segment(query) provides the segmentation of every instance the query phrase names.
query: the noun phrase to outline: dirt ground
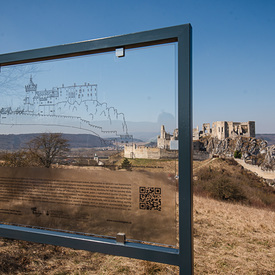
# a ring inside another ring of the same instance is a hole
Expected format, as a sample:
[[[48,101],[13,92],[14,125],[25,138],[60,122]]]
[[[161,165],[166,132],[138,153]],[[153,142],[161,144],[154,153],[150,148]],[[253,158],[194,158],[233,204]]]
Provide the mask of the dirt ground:
[[[260,177],[267,179],[270,179],[275,180],[275,171],[265,171],[261,170],[261,168],[255,165],[251,165],[246,163],[242,160],[238,159],[235,159],[236,161],[246,169],[250,170],[251,172],[255,173]]]

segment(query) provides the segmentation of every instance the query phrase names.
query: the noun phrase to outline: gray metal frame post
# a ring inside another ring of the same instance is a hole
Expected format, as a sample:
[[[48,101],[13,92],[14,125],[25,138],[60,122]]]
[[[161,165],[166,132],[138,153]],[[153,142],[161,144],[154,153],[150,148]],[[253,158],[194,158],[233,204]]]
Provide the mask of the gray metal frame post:
[[[123,256],[180,266],[180,274],[193,274],[193,220],[192,163],[192,73],[191,45],[192,35],[192,29],[190,24],[176,26],[125,35],[93,40],[45,48],[5,54],[0,55],[0,67],[33,62],[85,55],[110,51],[114,51],[118,48],[128,49],[168,43],[173,42],[178,42],[178,109],[179,133],[179,249],[130,242],[118,243],[114,240],[67,233],[61,232],[0,224],[0,236],[8,238],[18,239],[35,242],[56,245],[78,249]]]
[[[192,112],[192,30],[191,26],[186,33],[179,36],[178,43],[178,73],[179,97],[178,104],[179,126],[179,178],[183,180],[179,180],[179,230],[180,270],[180,274],[193,274],[194,259],[193,252],[193,187],[192,183],[193,179],[193,153],[192,130],[193,125]]]

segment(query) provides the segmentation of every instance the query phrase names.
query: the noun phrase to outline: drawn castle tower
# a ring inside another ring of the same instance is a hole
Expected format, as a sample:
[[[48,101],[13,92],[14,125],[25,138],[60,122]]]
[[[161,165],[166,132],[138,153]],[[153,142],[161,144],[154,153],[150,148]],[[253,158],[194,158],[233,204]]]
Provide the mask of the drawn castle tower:
[[[36,94],[37,88],[37,84],[34,84],[32,80],[32,76],[30,76],[30,80],[29,84],[25,86],[26,96],[24,100],[24,111],[27,113],[33,113],[34,109],[34,98]]]

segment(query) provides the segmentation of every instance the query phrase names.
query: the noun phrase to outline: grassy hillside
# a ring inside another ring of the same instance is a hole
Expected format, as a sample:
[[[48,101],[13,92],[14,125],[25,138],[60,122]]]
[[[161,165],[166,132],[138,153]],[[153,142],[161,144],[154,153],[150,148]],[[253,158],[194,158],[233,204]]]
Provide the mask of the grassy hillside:
[[[258,207],[267,207],[274,211],[275,211],[275,189],[269,186],[264,179],[245,169],[233,159],[214,159],[201,162],[199,162],[194,165],[194,190],[195,194],[198,194],[211,197],[220,200],[232,202],[238,202],[242,204]]]

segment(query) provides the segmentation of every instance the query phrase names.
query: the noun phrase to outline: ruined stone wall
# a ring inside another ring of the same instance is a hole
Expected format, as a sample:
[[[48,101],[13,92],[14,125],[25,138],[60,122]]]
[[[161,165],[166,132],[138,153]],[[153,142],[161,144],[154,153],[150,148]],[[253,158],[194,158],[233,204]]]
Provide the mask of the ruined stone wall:
[[[155,148],[143,146],[138,146],[135,144],[133,145],[125,145],[124,148],[124,157],[127,158],[136,158],[153,159],[170,158],[174,158],[178,157],[178,152],[176,151],[163,149],[159,148]]]
[[[203,129],[202,130],[204,135],[210,135],[211,133],[210,123],[204,123],[203,125]]]
[[[160,148],[154,148],[143,146],[138,146],[135,144],[133,145],[125,145],[124,148],[124,157],[129,158],[137,158],[154,159],[160,159]]]
[[[170,141],[178,140],[178,129],[175,129],[172,135],[166,132],[165,129],[164,125],[161,126],[161,131],[160,136],[157,137],[157,147],[163,149],[170,149]]]
[[[157,141],[157,147],[163,149],[169,149],[170,147],[170,139],[162,138],[158,136]]]
[[[170,143],[171,135],[166,132],[165,129],[164,125],[162,125],[161,128],[160,136],[157,137],[157,147],[163,149],[169,149],[170,147]]]
[[[199,140],[200,134],[199,127],[198,126],[195,128],[193,128],[193,140]]]
[[[213,122],[212,127],[212,132],[211,136],[213,137],[217,137],[218,139],[222,140],[226,138],[227,126],[227,122],[223,121],[216,121],[218,122]]]
[[[193,140],[197,140],[198,139],[206,136],[210,136],[214,138],[218,138],[219,140],[223,140],[226,138],[234,138],[242,136],[245,137],[255,137],[255,121],[242,122],[222,121],[217,121],[212,123],[212,128],[210,128],[210,124],[208,123],[204,123],[202,127],[202,131],[199,131],[198,127],[195,129],[193,129]]]
[[[256,136],[255,121],[250,121],[248,122],[249,126],[249,133],[250,137],[255,137]]]

